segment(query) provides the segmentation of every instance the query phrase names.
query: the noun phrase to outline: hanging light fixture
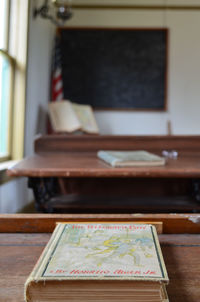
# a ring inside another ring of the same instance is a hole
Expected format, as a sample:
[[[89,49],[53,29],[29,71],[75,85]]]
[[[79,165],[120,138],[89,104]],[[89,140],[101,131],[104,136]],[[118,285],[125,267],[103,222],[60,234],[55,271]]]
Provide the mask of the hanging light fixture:
[[[71,0],[44,0],[43,4],[39,7],[35,7],[34,10],[33,15],[35,19],[37,16],[41,16],[43,18],[48,19],[53,23],[60,26],[62,25],[68,20],[72,17]]]

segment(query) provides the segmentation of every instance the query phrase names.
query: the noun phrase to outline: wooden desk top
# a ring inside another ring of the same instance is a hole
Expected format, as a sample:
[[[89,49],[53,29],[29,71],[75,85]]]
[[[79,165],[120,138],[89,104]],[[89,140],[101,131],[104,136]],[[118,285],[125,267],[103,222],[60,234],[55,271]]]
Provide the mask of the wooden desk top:
[[[42,221],[47,220],[52,224],[52,219],[59,221],[59,215],[44,215],[38,215],[8,215],[0,215],[4,223],[8,218],[9,224],[13,218],[12,229],[16,228],[16,232],[20,231],[19,230],[15,221],[24,219],[24,230],[26,233],[0,233],[0,301],[5,302],[23,302],[23,293],[24,283],[50,237],[50,233],[34,233],[32,230],[29,234],[29,230],[34,229],[42,231],[44,230]],[[200,295],[200,256],[200,234],[163,234],[159,235],[161,246],[167,269],[169,275],[170,283],[167,287],[167,291],[169,296],[170,302],[195,302],[199,301]],[[130,218],[134,219],[134,216],[128,215],[106,215],[93,215],[89,215],[90,219],[115,219],[121,218],[125,221]],[[168,219],[163,222],[165,223],[170,219],[174,220],[175,218],[169,215],[161,215],[159,220]],[[72,218],[72,215],[60,215],[61,219],[69,220],[74,219],[78,219],[79,216]],[[141,215],[140,219],[148,218],[152,219],[151,215]],[[191,215],[198,223],[199,215]],[[4,231],[3,223],[0,223],[0,232]],[[176,215],[178,220],[183,218],[181,215]],[[159,219],[159,214],[155,216]],[[37,222],[41,219],[41,224]],[[79,220],[84,218],[79,217]],[[186,223],[186,216],[184,219]]]
[[[24,284],[33,267],[40,255],[51,235],[47,233],[38,234],[31,233],[27,234],[0,234],[0,300],[3,302],[23,302],[23,292]],[[200,266],[200,260],[199,256],[200,252],[200,235],[160,235],[161,246],[169,276],[170,283],[167,287],[167,291],[169,296],[170,302],[197,302],[200,297],[200,276],[199,272]]]
[[[189,151],[180,153],[178,159],[168,159],[165,166],[155,167],[132,167],[114,168],[105,163],[101,160],[97,158],[96,152],[79,152],[41,153],[25,159],[7,171],[10,176],[45,177],[147,177],[145,178],[154,177],[158,177],[163,178],[167,177],[182,178],[200,178],[200,152]]]
[[[200,136],[106,136],[102,135],[98,136],[82,135],[75,136],[71,135],[48,135],[37,138],[34,143],[35,151],[35,155],[24,160],[9,170],[8,174],[12,176],[45,177],[148,177],[170,177],[193,178],[200,177]],[[164,167],[145,167],[113,168],[96,157],[97,151],[101,149],[106,150],[146,150],[161,155],[162,150],[174,150],[178,151],[179,155],[177,160],[169,159]]]

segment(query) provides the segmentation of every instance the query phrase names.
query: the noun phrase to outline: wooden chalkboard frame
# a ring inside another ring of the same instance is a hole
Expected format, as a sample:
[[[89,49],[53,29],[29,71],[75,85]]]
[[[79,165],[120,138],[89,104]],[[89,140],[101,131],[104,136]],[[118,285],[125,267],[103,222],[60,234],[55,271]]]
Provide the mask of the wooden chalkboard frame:
[[[80,30],[78,31],[85,30],[97,30],[95,31],[102,30],[131,31],[161,31],[165,32],[165,38],[166,36],[165,45],[165,61],[164,90],[164,97],[163,108],[126,108],[128,107],[123,108],[111,107],[112,108],[96,107],[93,108],[97,111],[133,111],[150,112],[148,111],[157,112],[164,112],[168,110],[167,97],[168,99],[168,57],[169,49],[168,51],[169,37],[169,29],[165,27],[151,27],[145,28],[147,27],[142,28],[132,27],[91,27],[87,26],[79,27],[73,26],[70,26],[66,27],[58,27],[57,30],[57,34],[60,35],[62,30],[67,30],[65,31],[72,30]]]

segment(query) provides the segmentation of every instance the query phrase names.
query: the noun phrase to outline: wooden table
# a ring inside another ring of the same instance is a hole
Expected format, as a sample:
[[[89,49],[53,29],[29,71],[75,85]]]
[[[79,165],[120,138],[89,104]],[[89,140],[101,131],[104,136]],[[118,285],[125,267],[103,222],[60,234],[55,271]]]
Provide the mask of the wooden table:
[[[25,159],[8,171],[9,176],[24,176],[29,178],[29,186],[33,189],[38,210],[43,211],[53,211],[56,207],[61,208],[68,203],[68,210],[75,211],[85,210],[86,212],[95,210],[101,212],[117,210],[118,212],[135,211],[143,212],[148,211],[158,211],[162,212],[166,211],[175,212],[188,211],[200,211],[200,136],[153,136],[148,137],[126,136],[91,136],[87,135],[83,136],[52,135],[38,138],[35,142],[35,155]],[[113,168],[96,157],[97,151],[101,149],[108,150],[146,150],[161,155],[162,150],[176,150],[179,154],[177,159],[168,159],[165,166],[157,167],[135,167]],[[78,199],[78,203],[73,202]],[[94,206],[94,199],[96,203]]]
[[[23,291],[24,283],[45,246],[57,221],[116,221],[132,222],[143,221],[159,221],[163,222],[163,234],[159,236],[161,246],[167,269],[169,275],[170,283],[167,287],[170,302],[196,302],[200,301],[200,237],[200,214],[164,214],[122,215],[76,215],[56,214],[52,215],[48,214],[24,214],[19,215],[15,214],[6,215],[0,214],[0,301],[5,302],[23,302]]]

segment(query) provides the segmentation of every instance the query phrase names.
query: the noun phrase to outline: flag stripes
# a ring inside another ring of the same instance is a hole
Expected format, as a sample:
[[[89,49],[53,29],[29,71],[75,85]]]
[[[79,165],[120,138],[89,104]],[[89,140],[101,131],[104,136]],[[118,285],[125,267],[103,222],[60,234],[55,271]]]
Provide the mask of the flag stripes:
[[[54,101],[62,100],[63,98],[63,90],[62,71],[61,62],[60,43],[60,38],[57,34],[55,40],[54,56],[53,59],[52,78],[52,88],[51,86],[52,91],[51,96],[51,100]]]

